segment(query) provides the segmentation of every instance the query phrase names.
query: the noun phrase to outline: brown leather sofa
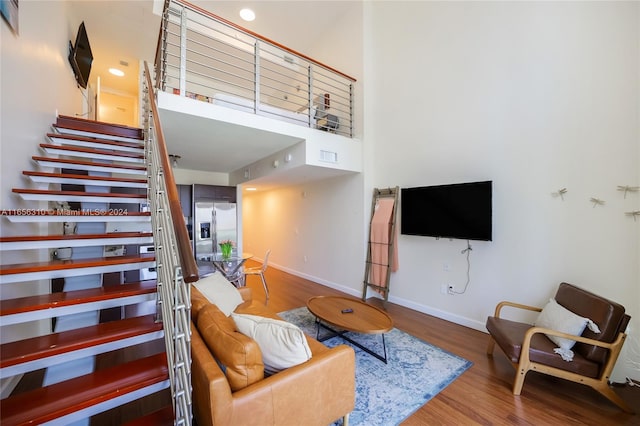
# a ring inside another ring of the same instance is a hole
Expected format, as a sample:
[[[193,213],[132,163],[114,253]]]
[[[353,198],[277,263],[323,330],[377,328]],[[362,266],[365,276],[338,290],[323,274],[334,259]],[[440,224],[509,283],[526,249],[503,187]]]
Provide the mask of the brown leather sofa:
[[[232,318],[227,317],[205,298],[196,288],[192,288],[192,344],[192,368],[193,410],[198,426],[215,425],[327,425],[341,418],[346,426],[355,402],[355,355],[353,349],[345,345],[329,348],[312,338],[306,337],[313,356],[310,360],[267,377],[263,376],[259,367],[262,362],[260,352],[251,345],[243,345],[240,350],[236,344],[249,338],[238,333]],[[243,301],[234,312],[281,319],[259,301],[252,301],[250,288],[240,288]],[[233,337],[233,343],[221,345],[216,339],[220,332]],[[213,353],[225,361],[219,364]],[[239,364],[234,367],[228,367],[235,362]],[[216,348],[210,351],[210,345]]]

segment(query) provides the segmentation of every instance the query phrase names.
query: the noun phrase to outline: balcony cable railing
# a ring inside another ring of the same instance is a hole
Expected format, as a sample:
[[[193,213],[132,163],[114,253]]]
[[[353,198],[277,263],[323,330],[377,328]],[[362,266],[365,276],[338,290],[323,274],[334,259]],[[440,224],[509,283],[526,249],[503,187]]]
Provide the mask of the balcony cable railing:
[[[191,352],[190,321],[190,283],[195,282],[199,279],[198,270],[192,252],[186,227],[157,109],[154,87],[150,75],[148,66],[145,60],[144,96],[145,155],[148,169],[149,193],[152,226],[156,258],[158,306],[157,319],[163,323],[166,350],[174,413],[174,425],[192,425]]]
[[[315,60],[250,31],[183,0],[166,0],[156,56],[156,71],[159,89],[170,93],[288,122],[353,137],[353,86],[355,79]]]

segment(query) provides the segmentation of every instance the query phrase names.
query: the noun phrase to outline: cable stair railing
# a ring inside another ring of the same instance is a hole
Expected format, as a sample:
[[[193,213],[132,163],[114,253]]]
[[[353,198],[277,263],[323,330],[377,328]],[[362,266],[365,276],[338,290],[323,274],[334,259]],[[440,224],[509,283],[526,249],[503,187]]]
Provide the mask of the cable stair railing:
[[[154,88],[147,63],[144,63],[144,119],[146,160],[148,168],[150,210],[155,249],[158,293],[158,321],[163,322],[167,360],[169,371],[175,425],[192,425],[191,364],[190,323],[190,283],[195,282],[199,279],[197,266],[193,256],[170,163],[157,108]]]

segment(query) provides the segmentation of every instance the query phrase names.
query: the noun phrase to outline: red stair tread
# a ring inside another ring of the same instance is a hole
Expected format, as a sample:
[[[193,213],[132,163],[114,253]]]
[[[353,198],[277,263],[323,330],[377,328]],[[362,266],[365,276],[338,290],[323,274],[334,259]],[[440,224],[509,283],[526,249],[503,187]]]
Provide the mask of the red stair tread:
[[[113,233],[91,234],[78,234],[54,235],[37,236],[37,235],[5,237],[0,237],[0,243],[7,242],[46,241],[58,240],[63,241],[78,240],[99,239],[125,238],[148,237],[153,237],[153,232],[111,232]]]
[[[107,155],[127,157],[135,158],[140,159],[144,159],[144,154],[113,150],[114,151],[108,150],[82,147],[70,146],[63,146],[54,144],[50,144],[42,143],[39,147],[46,148],[52,148],[54,149],[72,152],[77,152],[93,154]]]
[[[146,315],[148,316],[130,318],[122,320],[100,323],[96,325],[63,332],[50,334],[0,345],[0,369],[15,365],[103,344],[156,331],[162,330],[162,323],[155,322],[155,315]]]
[[[4,399],[0,403],[0,422],[4,426],[24,424],[40,424],[108,400],[163,381],[168,379],[168,373],[166,355],[163,353],[99,371],[83,376],[23,393]]]
[[[68,134],[56,133],[48,133],[47,137],[54,139],[60,139],[98,143],[105,145],[117,146],[131,148],[138,148],[143,151],[144,145],[140,142],[141,143],[132,142],[128,142],[112,140],[104,139],[96,140],[95,138],[91,138],[82,136]]]
[[[79,290],[67,292],[59,292],[34,296],[3,300],[0,301],[0,316],[3,316],[46,309],[68,306],[85,303],[89,303],[146,294],[156,293],[156,280],[145,281],[127,284],[109,286],[92,289]]]
[[[130,263],[140,263],[144,262],[155,261],[155,254],[143,254],[141,255],[131,255],[86,259],[56,260],[41,262],[24,263],[18,264],[0,266],[0,275],[6,275],[22,273],[60,270],[113,265],[118,265]]]
[[[37,156],[33,156],[32,159],[35,161],[44,161],[60,163],[72,165],[98,166],[102,167],[106,167],[118,169],[142,170],[146,171],[146,167],[142,166],[138,166],[122,164],[117,164],[101,163],[89,161],[81,161],[69,159],[53,158]]]
[[[148,181],[145,179],[138,179],[128,178],[95,176],[85,175],[66,174],[60,173],[39,172],[33,171],[23,171],[23,175],[28,176],[33,176],[46,177],[68,179],[77,179],[92,180],[101,181],[118,182],[135,183],[146,184]]]
[[[132,138],[143,139],[142,129],[119,124],[103,122],[77,117],[59,115],[54,126],[56,127],[91,132],[99,134]]]
[[[99,197],[117,198],[121,197],[134,198],[146,199],[148,195],[144,194],[133,194],[111,193],[88,192],[80,191],[66,191],[46,190],[28,189],[14,188],[11,192],[17,193],[28,194],[51,195],[79,196],[83,196],[92,197],[90,196]]]

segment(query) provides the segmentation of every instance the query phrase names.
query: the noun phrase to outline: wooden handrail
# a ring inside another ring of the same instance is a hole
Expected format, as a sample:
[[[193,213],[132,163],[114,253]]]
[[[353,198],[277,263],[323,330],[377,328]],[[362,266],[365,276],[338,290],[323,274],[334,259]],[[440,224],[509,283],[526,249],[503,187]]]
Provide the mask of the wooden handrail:
[[[164,136],[159,117],[152,80],[151,79],[148,64],[145,60],[144,64],[146,81],[148,89],[149,102],[153,117],[158,152],[161,159],[163,168],[165,185],[169,202],[169,206],[172,217],[173,225],[175,231],[179,257],[184,281],[189,283],[198,281],[199,277],[198,270],[192,250],[180,203],[179,196],[167,150]]]
[[[172,0],[173,2],[178,3],[186,7],[194,10],[201,14],[209,17],[224,24],[268,43],[290,53],[322,67],[347,79],[353,82],[357,81],[355,78],[333,68],[283,45],[234,23],[223,18],[208,11],[183,0]],[[159,42],[157,47],[159,50],[160,44]],[[158,57],[158,52],[156,52],[156,57]]]

